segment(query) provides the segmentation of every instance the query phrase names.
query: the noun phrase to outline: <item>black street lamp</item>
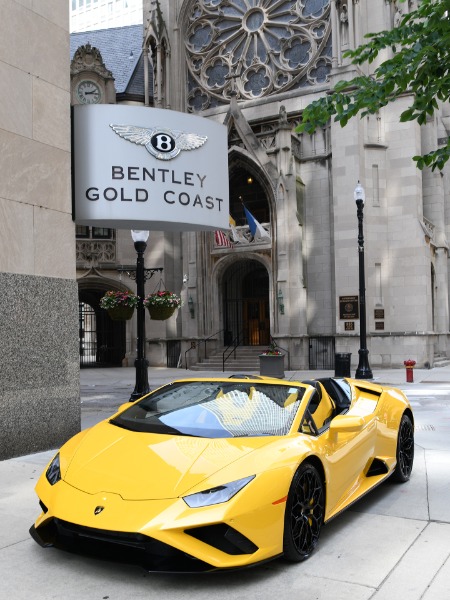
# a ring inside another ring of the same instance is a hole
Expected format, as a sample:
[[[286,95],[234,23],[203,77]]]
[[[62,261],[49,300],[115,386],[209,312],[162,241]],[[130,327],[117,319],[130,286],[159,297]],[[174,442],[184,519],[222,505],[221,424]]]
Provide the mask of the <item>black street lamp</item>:
[[[136,269],[121,268],[120,270],[126,271],[128,277],[136,281],[137,294],[138,298],[137,315],[137,353],[135,361],[136,377],[135,387],[130,397],[130,403],[151,391],[148,380],[148,362],[146,358],[145,343],[145,308],[143,304],[145,293],[145,282],[153,276],[155,272],[162,272],[164,268],[145,268],[144,263],[144,253],[146,249],[149,235],[149,231],[132,230],[131,233],[137,255]]]
[[[149,235],[148,231],[131,230],[131,234],[137,254],[136,271],[136,281],[137,295],[139,299],[137,309],[137,353],[135,361],[136,377],[136,381],[134,390],[131,395],[130,401],[134,401],[150,391],[148,379],[148,362],[146,358],[145,345],[145,309],[143,304],[143,300],[145,295],[145,278],[144,255]]]
[[[363,215],[363,211],[365,198],[365,194],[364,190],[359,181],[354,191],[354,197],[357,207],[358,229],[358,244],[359,266],[359,300],[360,322],[360,338],[359,361],[355,376],[356,379],[373,379],[373,375],[369,363],[368,356],[369,352],[367,348],[366,333],[366,312],[365,289],[365,275],[364,252]]]

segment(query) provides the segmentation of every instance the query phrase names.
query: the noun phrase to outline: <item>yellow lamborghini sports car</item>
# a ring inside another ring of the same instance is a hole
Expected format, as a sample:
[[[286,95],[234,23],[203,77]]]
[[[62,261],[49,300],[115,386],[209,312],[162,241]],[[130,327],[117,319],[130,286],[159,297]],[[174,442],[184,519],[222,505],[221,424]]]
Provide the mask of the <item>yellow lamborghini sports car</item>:
[[[306,559],[317,545],[322,525],[390,476],[403,483],[410,478],[414,454],[414,427],[411,406],[402,391],[358,380],[330,378],[296,382],[253,376],[236,378],[179,380],[157,389],[136,402],[123,405],[115,415],[70,439],[57,453],[35,486],[42,511],[29,533],[42,546],[70,547],[102,557],[113,547],[122,559],[138,561],[150,571],[194,572],[245,567],[282,556],[292,562]]]

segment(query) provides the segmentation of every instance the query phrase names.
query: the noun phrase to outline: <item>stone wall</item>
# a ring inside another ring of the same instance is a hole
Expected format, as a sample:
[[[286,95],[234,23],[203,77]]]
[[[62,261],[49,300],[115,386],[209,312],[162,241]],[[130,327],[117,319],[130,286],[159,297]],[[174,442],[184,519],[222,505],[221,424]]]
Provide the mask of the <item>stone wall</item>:
[[[71,215],[69,52],[69,6],[59,0],[42,0],[35,2],[5,0],[2,4],[2,17],[0,21],[0,74],[3,86],[0,95],[0,349],[2,363],[0,373],[0,459],[56,447],[80,428],[77,290],[75,279],[75,257],[74,226]]]
[[[77,323],[78,307],[76,282],[71,280],[4,273],[0,273],[1,298],[0,303],[0,354],[2,358],[0,397],[0,459],[16,456],[60,446],[80,429],[79,374],[78,346],[74,341],[78,337]]]

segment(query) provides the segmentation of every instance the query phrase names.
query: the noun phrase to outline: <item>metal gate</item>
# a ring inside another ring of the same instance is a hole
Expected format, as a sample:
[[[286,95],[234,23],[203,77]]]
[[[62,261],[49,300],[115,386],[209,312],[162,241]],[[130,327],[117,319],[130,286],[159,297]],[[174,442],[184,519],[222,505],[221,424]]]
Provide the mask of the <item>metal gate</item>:
[[[247,346],[268,344],[270,340],[269,286],[269,278],[267,270],[262,264],[255,260],[247,259],[238,262],[229,267],[224,276],[223,286],[224,316],[224,342],[227,347],[239,338],[239,342]]]
[[[97,323],[95,311],[90,305],[83,302],[79,302],[79,344],[80,366],[92,366],[96,364],[97,360]]]
[[[181,340],[167,340],[167,368],[177,368],[180,359],[181,349]]]
[[[121,366],[126,353],[126,321],[115,321],[110,318],[107,311],[100,308],[100,300],[104,293],[104,289],[80,289],[79,294],[79,343],[80,367],[100,367]]]
[[[318,337],[316,338],[310,338],[309,343],[309,369],[314,370],[333,370],[335,366],[335,341],[334,337]]]

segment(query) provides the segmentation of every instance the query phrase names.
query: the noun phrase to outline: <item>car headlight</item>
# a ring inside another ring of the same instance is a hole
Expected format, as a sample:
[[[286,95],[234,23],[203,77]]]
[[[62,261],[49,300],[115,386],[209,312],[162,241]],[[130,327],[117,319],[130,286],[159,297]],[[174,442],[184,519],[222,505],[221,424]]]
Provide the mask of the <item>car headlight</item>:
[[[47,469],[46,473],[46,477],[49,483],[52,485],[56,484],[61,478],[60,465],[60,458],[58,452],[51,462]]]
[[[226,502],[232,498],[252,480],[254,479],[255,475],[253,475],[229,483],[183,497],[183,499],[189,507],[194,508],[208,506]]]

